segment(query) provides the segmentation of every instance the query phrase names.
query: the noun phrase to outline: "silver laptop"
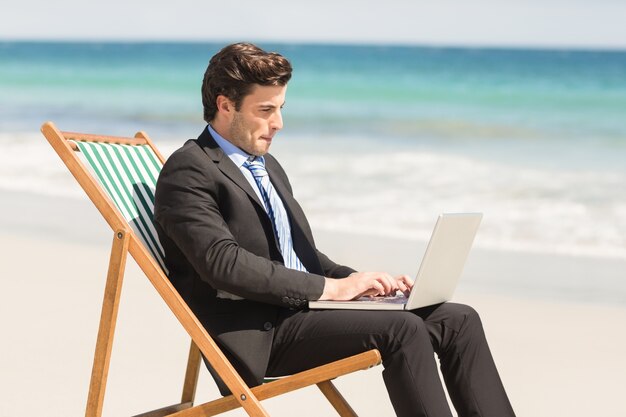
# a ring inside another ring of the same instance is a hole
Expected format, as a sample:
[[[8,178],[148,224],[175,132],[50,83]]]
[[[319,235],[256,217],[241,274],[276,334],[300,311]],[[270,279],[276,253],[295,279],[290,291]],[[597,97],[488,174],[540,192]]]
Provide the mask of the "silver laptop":
[[[456,288],[482,218],[482,213],[445,213],[440,215],[437,221],[417,274],[414,285],[408,298],[403,295],[398,295],[390,297],[363,297],[359,299],[350,301],[309,301],[309,309],[347,309],[370,310],[411,310],[447,301],[451,299]]]

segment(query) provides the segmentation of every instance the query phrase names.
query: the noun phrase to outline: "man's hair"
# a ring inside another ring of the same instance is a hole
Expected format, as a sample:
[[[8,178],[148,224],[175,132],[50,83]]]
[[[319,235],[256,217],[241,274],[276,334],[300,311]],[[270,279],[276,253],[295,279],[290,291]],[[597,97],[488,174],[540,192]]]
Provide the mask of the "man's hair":
[[[221,94],[233,102],[237,111],[239,111],[244,97],[249,94],[252,87],[256,84],[264,86],[283,86],[287,84],[291,77],[292,68],[290,62],[278,53],[265,51],[250,43],[235,43],[225,47],[212,57],[205,73],[202,88],[202,100],[204,108],[204,119],[207,123],[213,120],[217,112],[216,98]]]

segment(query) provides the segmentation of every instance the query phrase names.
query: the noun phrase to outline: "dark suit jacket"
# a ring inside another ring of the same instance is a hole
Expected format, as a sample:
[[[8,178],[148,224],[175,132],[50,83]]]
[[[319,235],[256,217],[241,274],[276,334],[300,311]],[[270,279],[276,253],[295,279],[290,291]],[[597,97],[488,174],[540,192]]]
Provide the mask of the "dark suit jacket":
[[[282,199],[290,219],[294,249],[309,273],[292,270],[284,267],[278,244],[274,236],[272,224],[256,194],[239,169],[221,149],[206,128],[197,140],[189,140],[166,161],[157,183],[155,206],[155,223],[165,254],[170,280],[207,330],[221,347],[248,384],[255,385],[260,384],[266,372],[277,317],[281,309],[306,308],[308,300],[318,299],[323,292],[324,276],[336,278],[344,277],[355,271],[350,268],[336,264],[316,249],[310,228],[302,209],[293,197],[291,186],[283,169],[271,155],[265,155],[266,167],[272,183]],[[240,301],[220,299],[215,296],[218,289],[243,297]],[[225,386],[218,380],[221,392],[226,393]]]

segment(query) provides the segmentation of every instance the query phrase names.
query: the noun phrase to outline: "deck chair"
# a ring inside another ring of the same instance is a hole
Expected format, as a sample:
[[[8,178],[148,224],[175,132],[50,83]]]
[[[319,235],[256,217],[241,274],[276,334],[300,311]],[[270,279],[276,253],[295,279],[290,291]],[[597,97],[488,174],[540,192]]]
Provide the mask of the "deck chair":
[[[372,350],[250,388],[246,384],[168,280],[162,249],[154,229],[153,218],[154,191],[157,177],[165,160],[145,133],[139,132],[133,138],[104,136],[59,131],[53,123],[47,122],[41,128],[43,134],[113,230],[113,239],[85,415],[89,417],[101,416],[127,254],[131,255],[192,339],[183,385],[181,402],[141,414],[145,417],[174,416],[212,416],[241,407],[252,417],[270,416],[259,401],[316,384],[341,417],[357,415],[331,382],[336,377],[378,365],[381,361],[379,351]],[[201,359],[201,352],[233,394],[194,407],[194,401]]]

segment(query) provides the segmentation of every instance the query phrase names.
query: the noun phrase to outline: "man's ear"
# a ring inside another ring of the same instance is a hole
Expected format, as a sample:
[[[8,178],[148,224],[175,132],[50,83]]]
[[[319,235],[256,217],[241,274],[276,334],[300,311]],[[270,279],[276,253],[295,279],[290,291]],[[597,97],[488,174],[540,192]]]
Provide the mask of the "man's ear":
[[[216,103],[217,111],[224,114],[224,115],[229,116],[234,110],[234,105],[230,99],[223,95],[218,95],[216,99]]]

